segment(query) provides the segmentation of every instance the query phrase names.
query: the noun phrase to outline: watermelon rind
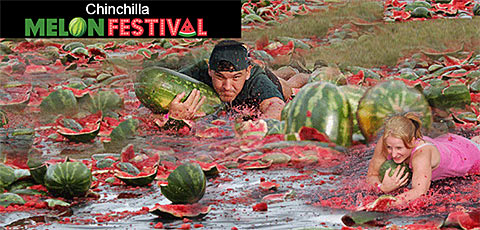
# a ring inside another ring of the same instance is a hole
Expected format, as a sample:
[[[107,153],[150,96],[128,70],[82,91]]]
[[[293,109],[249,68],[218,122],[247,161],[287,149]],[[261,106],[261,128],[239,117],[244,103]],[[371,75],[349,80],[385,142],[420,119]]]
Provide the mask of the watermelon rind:
[[[69,141],[79,143],[87,143],[93,140],[97,136],[99,132],[101,127],[100,122],[97,122],[96,127],[95,129],[89,131],[83,132],[75,132],[71,130],[64,128],[60,128],[56,131],[69,140]]]
[[[160,205],[156,204],[154,208],[150,209],[150,213],[154,214],[162,218],[169,219],[186,218],[190,218],[201,217],[206,215],[211,211],[211,206],[207,205],[202,205],[198,203],[193,204],[180,204]]]
[[[150,174],[142,176],[125,176],[122,174],[116,173],[114,176],[122,181],[126,184],[130,186],[145,186],[152,183],[156,176],[158,171],[158,167],[156,166],[154,172]]]
[[[83,43],[79,42],[71,42],[67,44],[63,46],[62,45],[62,49],[65,51],[70,51],[75,49],[76,48],[81,47],[85,47],[85,45]]]
[[[441,109],[458,108],[464,108],[465,105],[469,105],[471,102],[470,90],[468,88],[465,84],[450,84],[442,83],[440,84],[432,84],[426,87],[423,92],[427,100],[430,104],[433,107]]]
[[[167,179],[169,185],[161,186],[161,191],[164,196],[169,200],[175,204],[190,204],[198,202],[202,198],[205,193],[206,187],[206,178],[204,173],[201,167],[196,163],[186,163],[179,166],[172,172],[170,174]]]
[[[205,162],[195,161],[195,163],[199,164],[205,175],[205,176],[210,177],[212,177],[217,175],[221,172],[221,168],[220,170],[219,167],[217,163],[209,163]]]
[[[85,196],[90,188],[92,181],[92,175],[90,169],[84,164],[80,162],[63,162],[48,167],[47,171],[44,178],[44,184],[47,189],[52,195],[67,198],[80,197]]]
[[[10,205],[11,204],[21,204],[21,205],[25,204],[25,200],[20,196],[16,194],[12,193],[4,193],[0,194],[0,205],[4,207],[6,207]]]
[[[45,173],[47,173],[47,164],[43,164],[45,163],[38,161],[39,162],[34,161],[36,160],[28,159],[27,164],[30,170],[30,175],[32,176],[33,180],[39,184],[43,184],[43,180],[45,176]]]
[[[140,173],[140,170],[135,166],[132,163],[128,162],[120,162],[116,164],[115,163],[115,167],[119,169],[121,171],[127,173],[131,175],[136,175]]]
[[[1,188],[5,188],[7,187],[14,182],[15,182],[16,179],[15,174],[15,170],[9,166],[2,164],[0,164],[0,190]]]
[[[374,222],[384,220],[386,216],[386,214],[381,212],[374,212],[360,211],[356,211],[344,215],[341,219],[344,224],[349,227],[354,226],[362,225],[366,224],[370,222]]]

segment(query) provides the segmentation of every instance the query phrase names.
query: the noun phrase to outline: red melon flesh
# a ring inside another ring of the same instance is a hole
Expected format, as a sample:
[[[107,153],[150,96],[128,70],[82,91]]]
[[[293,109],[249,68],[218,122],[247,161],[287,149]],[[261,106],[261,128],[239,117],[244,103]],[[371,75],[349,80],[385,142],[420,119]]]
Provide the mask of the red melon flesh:
[[[391,203],[395,202],[397,200],[394,196],[388,195],[383,195],[376,199],[375,201],[371,203],[366,206],[366,211],[381,211],[379,212],[385,211],[389,208]]]
[[[474,211],[468,212],[462,211],[458,211],[450,213],[446,219],[443,227],[454,227],[464,229],[479,229],[480,227],[480,209]]]
[[[155,204],[154,208],[150,209],[150,213],[154,214],[159,216],[159,217],[172,219],[173,218],[188,218],[204,216],[210,212],[211,208],[209,205],[203,205],[199,203],[193,204],[175,204],[165,205]]]

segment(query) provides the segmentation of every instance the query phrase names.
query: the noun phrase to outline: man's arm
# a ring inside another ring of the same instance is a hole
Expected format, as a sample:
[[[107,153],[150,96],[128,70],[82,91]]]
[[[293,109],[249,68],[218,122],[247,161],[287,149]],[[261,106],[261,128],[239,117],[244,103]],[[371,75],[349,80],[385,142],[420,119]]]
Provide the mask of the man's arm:
[[[263,100],[259,105],[259,108],[265,118],[271,118],[279,120],[281,119],[281,112],[285,106],[285,102],[281,99],[278,97],[274,97]]]

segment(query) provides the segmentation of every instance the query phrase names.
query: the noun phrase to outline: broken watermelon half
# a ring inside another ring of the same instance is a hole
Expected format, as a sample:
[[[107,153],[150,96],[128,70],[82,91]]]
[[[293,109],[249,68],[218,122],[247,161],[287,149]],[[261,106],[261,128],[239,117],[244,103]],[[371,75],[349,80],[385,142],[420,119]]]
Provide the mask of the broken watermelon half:
[[[114,176],[122,181],[126,184],[130,186],[146,186],[152,183],[156,176],[157,175],[158,167],[156,164],[154,167],[144,167],[142,171],[138,174],[136,175],[132,175],[128,173],[119,170],[115,170],[115,174]]]
[[[57,119],[56,124],[57,122],[57,132],[66,138],[70,141],[80,143],[78,142],[85,143],[92,141],[99,133],[102,119],[102,112],[100,111],[95,114],[90,115],[86,117],[79,119],[65,118],[61,117]]]
[[[199,203],[195,203],[193,204],[176,204],[162,205],[156,204],[151,210],[150,208],[150,213],[154,214],[162,218],[168,219],[183,218],[189,218],[200,217],[204,216],[210,212],[211,208],[209,205],[203,205]]]

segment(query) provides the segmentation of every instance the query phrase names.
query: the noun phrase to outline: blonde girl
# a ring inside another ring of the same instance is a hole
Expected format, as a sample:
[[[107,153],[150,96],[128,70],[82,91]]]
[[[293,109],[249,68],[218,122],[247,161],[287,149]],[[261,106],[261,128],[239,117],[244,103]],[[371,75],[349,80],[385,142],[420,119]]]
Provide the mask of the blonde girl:
[[[394,171],[392,176],[389,176],[391,169],[386,171],[383,181],[379,180],[379,171],[380,167],[387,159],[391,159],[398,164],[405,162],[408,164],[412,172],[412,182],[411,189],[396,196],[397,200],[393,205],[400,205],[413,200],[419,197],[427,192],[432,181],[452,177],[463,176],[480,172],[480,155],[479,144],[461,136],[449,133],[433,139],[422,135],[421,131],[422,123],[418,116],[412,113],[406,114],[392,117],[386,121],[383,136],[380,137],[375,148],[373,156],[369,164],[367,176],[367,182],[377,187],[380,192],[387,193],[393,191],[404,185],[408,182],[408,172],[404,176],[405,167],[397,167]],[[472,140],[478,140],[478,136],[476,138]]]

